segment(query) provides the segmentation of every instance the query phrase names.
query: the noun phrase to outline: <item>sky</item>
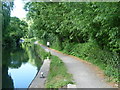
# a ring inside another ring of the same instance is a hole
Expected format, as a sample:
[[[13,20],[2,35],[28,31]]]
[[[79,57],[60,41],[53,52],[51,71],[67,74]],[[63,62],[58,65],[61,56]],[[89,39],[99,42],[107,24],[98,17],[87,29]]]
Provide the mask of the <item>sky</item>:
[[[14,3],[14,7],[11,13],[12,18],[14,16],[15,16],[21,19],[26,17],[26,13],[28,13],[23,9],[24,7],[24,2],[21,0],[15,0]]]

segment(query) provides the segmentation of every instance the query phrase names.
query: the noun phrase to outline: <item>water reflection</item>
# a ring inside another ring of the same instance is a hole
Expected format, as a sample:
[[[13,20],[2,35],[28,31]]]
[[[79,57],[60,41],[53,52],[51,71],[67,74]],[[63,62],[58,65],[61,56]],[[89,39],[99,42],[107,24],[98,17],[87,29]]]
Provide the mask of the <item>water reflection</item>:
[[[2,54],[2,87],[5,88],[14,88],[13,81],[13,80],[9,74],[8,76],[8,66],[10,65],[11,61],[9,58],[10,58],[10,49],[7,50],[3,49],[5,50],[1,50],[3,51]],[[6,82],[7,82],[7,83],[6,84]]]
[[[39,69],[42,63],[38,53],[36,52],[35,45],[29,44],[22,44],[22,48],[19,47],[19,48],[12,49],[8,48],[7,49],[3,49],[2,56],[2,80],[3,78],[2,83],[2,87],[5,88],[27,88]]]
[[[14,87],[17,88],[27,88],[31,82],[34,78],[34,76],[35,76],[37,72],[37,68],[36,67],[31,65],[30,63],[25,63],[27,64],[22,64],[20,68],[18,69],[13,69],[9,68],[8,72],[12,77],[12,78],[14,81]]]

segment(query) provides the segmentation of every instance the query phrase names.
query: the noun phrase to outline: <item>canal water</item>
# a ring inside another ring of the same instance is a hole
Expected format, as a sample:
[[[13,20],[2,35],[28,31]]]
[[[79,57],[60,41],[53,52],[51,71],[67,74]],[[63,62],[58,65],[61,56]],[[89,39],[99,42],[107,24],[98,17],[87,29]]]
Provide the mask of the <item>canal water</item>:
[[[42,64],[42,61],[39,55],[36,50],[35,45],[27,44],[25,44],[20,47],[14,48],[15,49],[11,48],[3,49],[2,52],[3,52],[2,55],[2,87],[5,88],[28,88],[28,87],[36,75]]]

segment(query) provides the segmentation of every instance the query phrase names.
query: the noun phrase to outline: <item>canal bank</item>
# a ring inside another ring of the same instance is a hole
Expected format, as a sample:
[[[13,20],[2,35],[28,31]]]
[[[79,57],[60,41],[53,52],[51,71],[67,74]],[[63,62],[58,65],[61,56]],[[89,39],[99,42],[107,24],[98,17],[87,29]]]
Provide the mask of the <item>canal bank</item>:
[[[69,84],[73,84],[73,82],[72,75],[67,72],[67,68],[66,67],[62,61],[62,60],[57,57],[53,55],[52,56],[48,49],[45,49],[45,50],[37,43],[36,42],[34,43],[38,45],[39,48],[40,47],[40,50],[45,51],[47,51],[45,52],[50,54],[46,54],[48,58],[49,56],[50,60],[49,59],[45,59],[45,61],[43,58],[43,64],[35,77],[29,86],[29,89],[34,88],[63,88],[67,86]],[[45,78],[41,78],[41,73],[43,73],[43,77]],[[40,54],[43,55],[44,55],[44,53]]]
[[[32,80],[33,80],[42,64],[42,60],[40,59],[38,55],[39,55],[37,47],[30,43],[26,43],[21,46],[12,48],[7,48],[3,49],[2,56],[2,62],[3,60],[2,65],[2,88],[4,89],[13,88],[11,89],[18,88],[28,88],[28,87],[30,84]]]
[[[45,59],[42,66],[41,65],[40,71],[39,71],[34,79],[29,86],[29,88],[45,88],[45,82],[47,78],[50,66],[50,59]],[[42,76],[43,73],[43,78]]]
[[[101,70],[97,69],[96,71],[96,69],[97,67],[92,64],[87,63],[80,59],[78,59],[75,57],[65,54],[61,53],[58,51],[47,47],[41,44],[39,44],[43,49],[50,52],[51,54],[56,56],[60,58],[64,63],[68,70],[68,72],[72,74],[77,88],[114,88],[114,90],[118,89],[117,88],[117,86],[116,85],[106,81],[104,77],[99,77],[101,76],[99,74],[103,75],[104,76],[104,75]],[[94,68],[95,66],[96,68]]]

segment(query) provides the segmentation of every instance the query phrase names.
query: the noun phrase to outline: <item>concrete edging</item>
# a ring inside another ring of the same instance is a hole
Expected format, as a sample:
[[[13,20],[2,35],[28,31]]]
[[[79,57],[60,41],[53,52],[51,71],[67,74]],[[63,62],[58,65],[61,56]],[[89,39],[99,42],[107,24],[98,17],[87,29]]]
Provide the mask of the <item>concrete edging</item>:
[[[31,83],[28,88],[45,88],[45,82],[47,78],[50,67],[50,61],[51,63],[50,59],[45,59],[42,66],[41,67],[39,71],[34,79]],[[42,72],[44,77],[41,78],[41,72]]]

